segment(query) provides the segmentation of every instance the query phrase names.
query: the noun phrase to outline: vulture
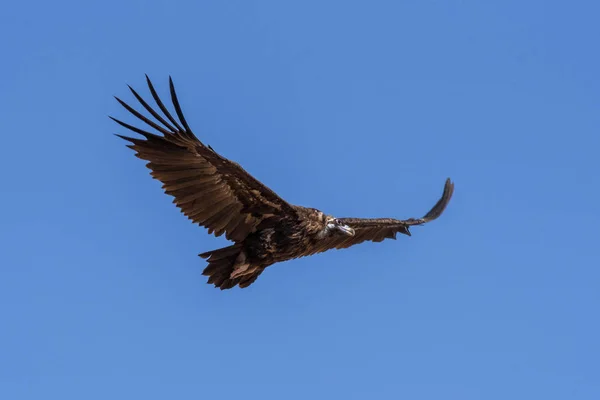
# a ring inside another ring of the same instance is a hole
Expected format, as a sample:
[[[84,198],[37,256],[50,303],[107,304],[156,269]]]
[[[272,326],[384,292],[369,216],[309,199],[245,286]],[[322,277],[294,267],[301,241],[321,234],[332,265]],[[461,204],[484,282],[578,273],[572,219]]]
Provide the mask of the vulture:
[[[208,229],[208,233],[218,236],[224,235],[232,244],[226,247],[198,254],[208,262],[202,274],[208,277],[208,283],[222,290],[236,287],[245,288],[251,285],[267,267],[279,262],[316,254],[332,249],[342,249],[367,241],[380,242],[386,239],[395,239],[398,233],[410,236],[409,227],[424,224],[437,218],[443,213],[453,194],[454,186],[450,179],[446,180],[442,196],[429,212],[422,217],[402,220],[390,218],[338,218],[316,209],[291,204],[251,175],[237,163],[226,158],[198,139],[189,126],[183,114],[171,77],[169,81],[170,95],[176,118],[169,111],[161,100],[150,79],[145,75],[149,91],[157,107],[153,107],[130,86],[130,90],[139,103],[155,120],[150,119],[117,97],[117,101],[131,114],[157,132],[153,133],[110,117],[121,126],[142,136],[142,138],[115,135],[129,142],[127,146],[135,151],[138,158],[148,161],[146,165],[151,171],[152,177],[160,181],[165,193],[175,197],[173,201],[183,214],[195,223]]]

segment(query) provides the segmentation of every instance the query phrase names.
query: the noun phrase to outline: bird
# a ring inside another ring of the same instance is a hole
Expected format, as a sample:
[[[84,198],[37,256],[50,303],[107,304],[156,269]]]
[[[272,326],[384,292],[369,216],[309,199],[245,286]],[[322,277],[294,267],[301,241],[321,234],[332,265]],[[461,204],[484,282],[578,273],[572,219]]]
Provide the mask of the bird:
[[[156,132],[150,132],[109,116],[117,124],[142,136],[134,137],[114,134],[128,142],[127,146],[135,151],[135,156],[146,161],[152,177],[160,181],[165,193],[174,197],[173,202],[188,219],[206,229],[217,237],[224,235],[231,245],[199,254],[207,263],[201,275],[208,277],[207,283],[222,290],[235,287],[246,288],[255,282],[266,268],[274,264],[335,249],[344,249],[366,241],[380,242],[386,239],[395,239],[398,233],[411,236],[410,227],[425,224],[438,218],[445,210],[454,192],[454,183],[448,178],[445,183],[441,198],[423,217],[400,220],[392,218],[341,218],[325,213],[318,209],[291,204],[250,174],[237,163],[225,157],[198,139],[189,126],[183,114],[171,76],[169,82],[170,97],[177,119],[172,115],[162,101],[147,74],[146,81],[150,94],[156,104],[154,108],[128,84],[132,95],[155,120],[150,119],[116,96],[116,100],[130,113]]]

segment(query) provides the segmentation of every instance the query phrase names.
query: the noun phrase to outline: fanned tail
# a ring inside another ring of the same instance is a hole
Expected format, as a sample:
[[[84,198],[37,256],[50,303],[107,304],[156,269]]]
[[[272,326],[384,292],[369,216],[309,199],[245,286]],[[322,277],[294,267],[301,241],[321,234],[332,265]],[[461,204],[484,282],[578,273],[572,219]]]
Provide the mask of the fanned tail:
[[[250,266],[246,261],[246,257],[241,244],[235,244],[227,247],[199,254],[200,257],[207,259],[209,264],[204,270],[202,274],[209,277],[207,282],[222,290],[232,288],[237,285],[241,288],[245,288],[254,282],[262,272],[264,268]]]

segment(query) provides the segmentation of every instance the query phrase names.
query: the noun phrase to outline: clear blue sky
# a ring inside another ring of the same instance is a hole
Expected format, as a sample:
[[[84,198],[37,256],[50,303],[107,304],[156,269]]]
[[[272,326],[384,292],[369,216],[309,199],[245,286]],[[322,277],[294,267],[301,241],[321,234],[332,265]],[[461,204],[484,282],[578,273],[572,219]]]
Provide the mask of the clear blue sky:
[[[0,117],[3,142],[0,243],[0,398],[5,399],[433,399],[600,399],[600,269],[599,244],[600,54],[598,50],[600,5],[593,1],[212,1],[60,1],[7,2],[1,14]],[[147,94],[143,73],[149,73],[161,94],[166,95],[168,74],[173,75],[187,119],[203,141],[238,162],[290,202],[318,208],[338,216],[418,218],[434,204],[447,176],[456,181],[455,195],[444,216],[429,225],[414,229],[412,237],[327,253],[273,266],[250,289],[222,291],[205,284],[199,253],[227,244],[225,238],[214,238],[182,216],[139,160],[113,133],[125,133],[107,115],[133,121],[111,96],[132,100],[126,83]]]

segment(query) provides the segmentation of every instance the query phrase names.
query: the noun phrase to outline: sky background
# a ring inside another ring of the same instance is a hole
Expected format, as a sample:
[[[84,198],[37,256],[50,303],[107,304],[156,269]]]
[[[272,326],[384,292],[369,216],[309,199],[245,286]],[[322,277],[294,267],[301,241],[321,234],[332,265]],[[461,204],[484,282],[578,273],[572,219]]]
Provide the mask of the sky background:
[[[0,398],[5,399],[414,399],[600,399],[600,266],[599,247],[600,51],[600,3],[593,1],[279,1],[57,1],[8,2],[1,12],[0,117],[2,139],[0,216]],[[116,133],[126,133],[106,116],[133,121],[111,96],[133,100],[126,83],[148,96],[143,74],[149,74],[162,96],[168,93],[168,74],[173,76],[187,120],[201,140],[237,162],[291,203],[315,207],[338,216],[418,218],[435,203],[448,176],[456,182],[455,195],[442,218],[395,241],[369,243],[269,267],[251,288],[220,291],[205,283],[198,253],[227,245],[186,220]]]

